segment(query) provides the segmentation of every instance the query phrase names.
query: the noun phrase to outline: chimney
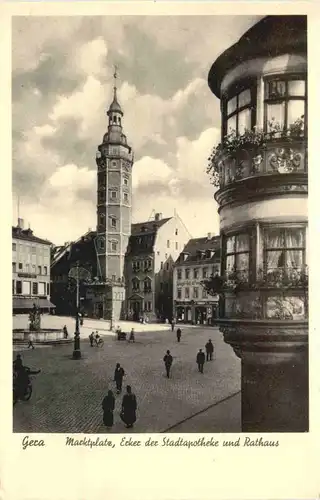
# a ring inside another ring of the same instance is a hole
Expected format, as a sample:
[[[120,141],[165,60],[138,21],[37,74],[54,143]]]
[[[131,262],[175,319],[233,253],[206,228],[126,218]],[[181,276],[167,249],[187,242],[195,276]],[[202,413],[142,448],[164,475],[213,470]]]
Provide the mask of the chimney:
[[[18,218],[18,228],[23,229],[24,229],[24,220],[22,218]]]
[[[162,218],[162,213],[156,213],[155,216],[155,221],[160,221]]]

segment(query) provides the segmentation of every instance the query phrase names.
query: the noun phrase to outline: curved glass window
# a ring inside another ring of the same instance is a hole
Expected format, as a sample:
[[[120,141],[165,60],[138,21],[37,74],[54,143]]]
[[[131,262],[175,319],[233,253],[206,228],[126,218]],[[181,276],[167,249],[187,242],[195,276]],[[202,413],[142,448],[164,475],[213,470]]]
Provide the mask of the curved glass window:
[[[265,106],[265,120],[264,127],[267,132],[271,131],[275,125],[282,130],[287,128],[298,120],[305,120],[306,108],[307,89],[306,80],[301,76],[297,77],[287,76],[279,76],[265,79],[265,94],[264,98]]]
[[[243,134],[247,129],[250,130],[255,124],[255,117],[254,110],[255,112],[256,89],[252,87],[248,88],[244,88],[238,88],[229,99],[225,101],[223,116],[223,135],[226,135],[232,132],[236,132],[237,136]]]

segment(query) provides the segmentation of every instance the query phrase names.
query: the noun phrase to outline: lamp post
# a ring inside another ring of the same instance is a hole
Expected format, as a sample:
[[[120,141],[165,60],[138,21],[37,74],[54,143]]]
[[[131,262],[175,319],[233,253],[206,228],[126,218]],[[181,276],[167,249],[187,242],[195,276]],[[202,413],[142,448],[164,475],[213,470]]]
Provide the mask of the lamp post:
[[[81,358],[80,341],[79,318],[79,311],[80,295],[79,290],[80,278],[83,280],[90,278],[90,273],[85,269],[79,267],[79,262],[77,262],[75,267],[71,268],[68,274],[69,277],[75,279],[76,283],[76,320],[74,338],[74,342],[73,359],[77,360]]]

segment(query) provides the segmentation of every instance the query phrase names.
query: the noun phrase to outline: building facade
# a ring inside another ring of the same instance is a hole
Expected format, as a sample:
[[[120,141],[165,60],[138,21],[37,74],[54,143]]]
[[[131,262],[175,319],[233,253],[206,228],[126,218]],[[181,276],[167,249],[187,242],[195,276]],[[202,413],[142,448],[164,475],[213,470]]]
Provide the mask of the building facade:
[[[132,233],[130,237],[126,258],[127,318],[137,320],[143,318],[150,321],[167,319],[171,320],[173,316],[172,301],[173,277],[173,264],[186,242],[190,238],[190,234],[178,215],[175,213],[173,217],[163,218],[161,213],[156,213],[153,220],[132,225]]]
[[[47,240],[36,237],[31,229],[24,229],[24,224],[22,219],[18,219],[18,225],[12,228],[12,280],[13,314],[26,313],[31,310],[34,304],[44,312],[48,312],[55,307],[50,301],[50,251],[51,243]]]
[[[307,210],[308,185],[307,160],[307,16],[267,16],[249,30],[238,42],[223,53],[213,64],[209,74],[209,88],[221,100],[222,122],[222,148],[213,153],[211,166],[220,187],[214,196],[219,204],[221,243],[222,247],[221,266],[225,281],[220,322],[225,341],[232,346],[237,356],[241,358],[242,382],[242,431],[288,432],[308,430],[308,339]]]
[[[173,293],[174,317],[176,322],[199,324],[213,324],[215,319],[219,317],[219,299],[218,295],[213,296],[208,294],[201,282],[213,275],[220,274],[220,236],[212,236],[209,232],[207,237],[190,239],[174,264],[173,277]]]

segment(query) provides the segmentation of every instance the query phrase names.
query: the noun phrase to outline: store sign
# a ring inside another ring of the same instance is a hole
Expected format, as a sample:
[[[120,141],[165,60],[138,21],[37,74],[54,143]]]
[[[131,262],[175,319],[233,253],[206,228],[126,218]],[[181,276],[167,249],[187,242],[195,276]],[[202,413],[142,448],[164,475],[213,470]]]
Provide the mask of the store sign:
[[[18,273],[18,277],[22,277],[26,278],[35,279],[37,278],[37,275],[35,274],[25,273],[21,272],[23,273]]]

